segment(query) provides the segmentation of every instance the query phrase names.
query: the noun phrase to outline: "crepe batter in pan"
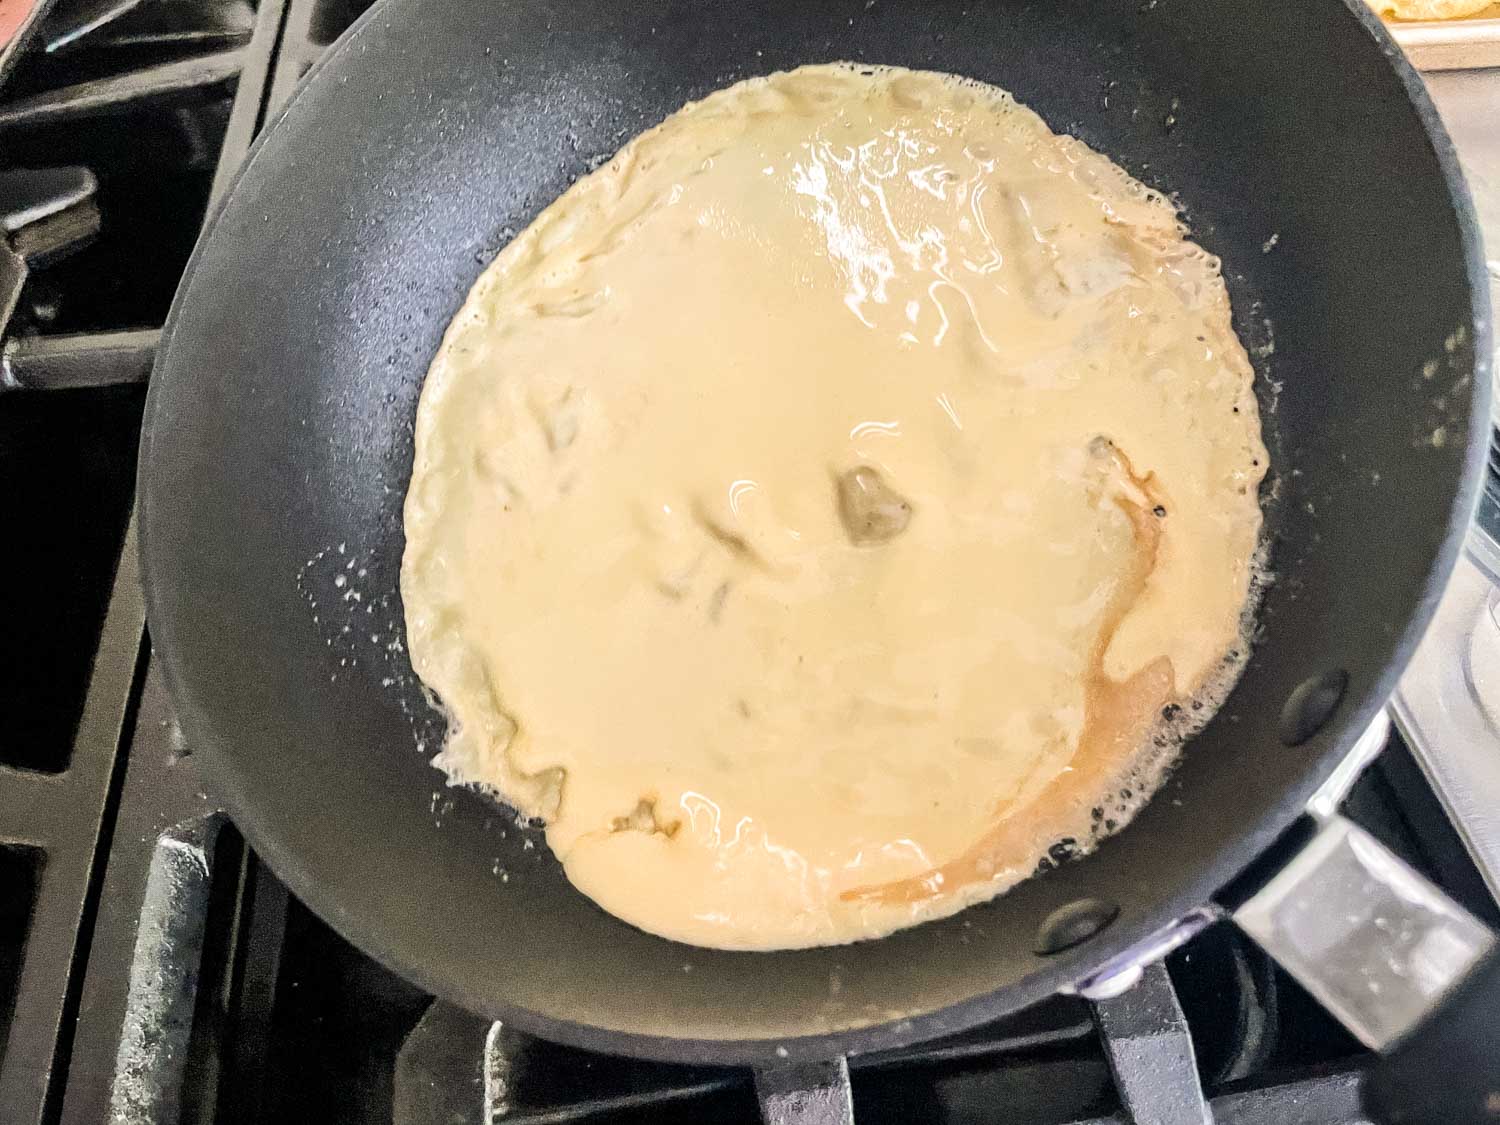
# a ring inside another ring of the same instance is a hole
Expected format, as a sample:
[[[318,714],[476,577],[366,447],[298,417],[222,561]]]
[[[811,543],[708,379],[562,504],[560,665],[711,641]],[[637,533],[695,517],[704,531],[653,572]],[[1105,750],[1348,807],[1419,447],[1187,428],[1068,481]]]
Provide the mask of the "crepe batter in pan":
[[[1218,261],[1189,240],[1171,203],[996,89],[932,73],[832,64],[745,81],[682,109],[573,186],[498,256],[452,323],[421,394],[402,577],[413,665],[452,715],[439,766],[545,822],[570,881],[608,910],[653,933],[705,946],[761,950],[847,942],[950,913],[1025,879],[1060,839],[1084,848],[1126,820],[1157,784],[1178,738],[1205,720],[1239,671],[1261,520],[1256,491],[1267,464],[1248,359],[1234,332]]]

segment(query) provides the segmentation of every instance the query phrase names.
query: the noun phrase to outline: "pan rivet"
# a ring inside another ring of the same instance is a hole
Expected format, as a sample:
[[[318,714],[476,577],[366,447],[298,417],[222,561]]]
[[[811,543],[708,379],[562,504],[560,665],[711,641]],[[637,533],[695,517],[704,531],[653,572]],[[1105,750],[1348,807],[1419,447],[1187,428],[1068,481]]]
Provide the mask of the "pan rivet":
[[[1115,920],[1121,911],[1117,905],[1094,898],[1083,898],[1060,907],[1048,915],[1039,928],[1034,949],[1037,954],[1045,956],[1055,954],[1074,947],[1099,933]]]
[[[1341,668],[1306,679],[1293,690],[1282,709],[1279,726],[1279,736],[1286,746],[1297,746],[1314,736],[1328,721],[1336,711],[1348,686],[1348,673]]]

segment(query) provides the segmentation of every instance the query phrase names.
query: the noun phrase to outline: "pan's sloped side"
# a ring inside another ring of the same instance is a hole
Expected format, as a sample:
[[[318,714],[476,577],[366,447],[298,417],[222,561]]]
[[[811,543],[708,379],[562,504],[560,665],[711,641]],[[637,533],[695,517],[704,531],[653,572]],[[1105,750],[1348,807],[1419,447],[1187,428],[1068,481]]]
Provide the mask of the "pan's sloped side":
[[[384,0],[335,48],[256,151],[197,250],[168,324],[148,403],[139,506],[151,629],[187,735],[245,833],[296,893],[352,940],[433,991],[541,1034],[600,1048],[696,1060],[741,1061],[869,1049],[964,1027],[1040,998],[1208,896],[1287,825],[1387,691],[1450,566],[1482,457],[1487,376],[1475,377],[1485,333],[1476,236],[1450,152],[1387,43],[1339,0],[1223,11],[1190,0],[877,4],[856,0],[643,0],[637,4]],[[427,763],[437,735],[403,658],[397,581],[414,409],[425,367],[468,287],[500,246],[596,159],[697,95],[746,75],[839,57],[952,71],[997,83],[1184,203],[1198,238],[1225,257],[1240,332],[1258,355],[1274,456],[1277,583],[1266,598],[1263,638],[1242,684],[1139,820],[1093,855],[955,918],[854,947],[759,955],[700,951],[647,936],[605,915],[569,888],[544,846],[481,796],[446,791]],[[1295,748],[1278,738],[1278,715],[1299,682],[1337,670],[1348,674],[1348,698],[1330,724]],[[1032,952],[1040,918],[1085,895],[1118,904],[1119,918],[1092,941],[1047,959]]]

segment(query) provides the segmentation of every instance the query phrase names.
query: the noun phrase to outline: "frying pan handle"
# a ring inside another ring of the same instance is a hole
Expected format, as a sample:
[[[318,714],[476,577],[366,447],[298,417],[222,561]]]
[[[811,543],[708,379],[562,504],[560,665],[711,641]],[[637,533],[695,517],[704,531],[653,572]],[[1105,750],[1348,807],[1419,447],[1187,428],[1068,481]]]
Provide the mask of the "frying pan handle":
[[[1365,1083],[1366,1107],[1376,1121],[1391,1124],[1413,1122],[1492,1122],[1500,1118],[1500,959],[1494,934],[1361,828],[1334,815],[1292,860],[1234,912],[1235,921],[1364,1043],[1385,1056]]]

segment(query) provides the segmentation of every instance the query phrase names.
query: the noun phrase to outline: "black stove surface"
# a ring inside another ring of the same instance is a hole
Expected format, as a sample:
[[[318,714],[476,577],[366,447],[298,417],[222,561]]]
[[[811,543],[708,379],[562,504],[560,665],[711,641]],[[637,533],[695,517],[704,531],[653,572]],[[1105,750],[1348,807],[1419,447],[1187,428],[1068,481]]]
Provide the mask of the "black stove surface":
[[[760,1122],[762,1110],[750,1072],[647,1064],[547,1044],[436,1001],[349,946],[291,896],[202,792],[150,656],[137,580],[131,508],[143,386],[167,306],[207,209],[259,128],[314,59],[366,5],[356,0],[61,0],[0,93],[0,527],[17,528],[0,554],[0,610],[7,675],[0,677],[0,1125],[65,1122],[366,1123]],[[1359,1120],[1356,1080],[1369,1057],[1311,998],[1232,928],[1219,923],[1195,938],[1123,996],[1097,1004],[1062,996],[974,1033],[849,1062],[857,1122],[1060,1122],[1147,1119],[1155,1106],[1208,1098],[1217,1122],[1329,1123]],[[1349,795],[1347,811],[1487,921],[1496,909],[1412,756],[1395,736]]]

